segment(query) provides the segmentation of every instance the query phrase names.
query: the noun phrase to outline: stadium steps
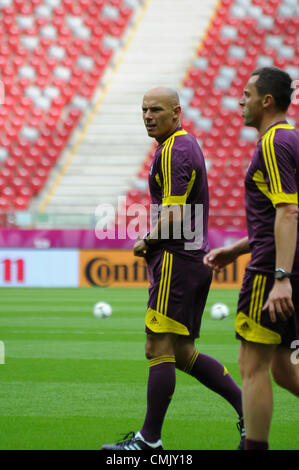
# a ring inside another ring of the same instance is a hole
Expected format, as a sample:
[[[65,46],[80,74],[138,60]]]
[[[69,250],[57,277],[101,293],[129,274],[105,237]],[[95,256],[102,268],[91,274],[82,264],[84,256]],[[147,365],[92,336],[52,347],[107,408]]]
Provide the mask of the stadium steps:
[[[111,72],[111,76],[107,78],[108,91],[105,95],[86,133],[70,163],[65,166],[63,160],[48,182],[45,189],[34,202],[35,207],[47,212],[75,212],[94,213],[95,205],[108,202],[116,206],[118,196],[126,193],[134,183],[139,169],[152,144],[145,131],[141,114],[142,96],[147,89],[161,84],[180,88],[185,72],[205,31],[216,4],[216,0],[204,0],[197,2],[190,0],[152,0],[147,2],[143,18],[137,26],[134,36],[122,57],[120,52],[117,73]],[[58,184],[59,175],[63,168],[65,170]],[[79,185],[78,174],[81,175]],[[68,157],[65,153],[65,162]]]

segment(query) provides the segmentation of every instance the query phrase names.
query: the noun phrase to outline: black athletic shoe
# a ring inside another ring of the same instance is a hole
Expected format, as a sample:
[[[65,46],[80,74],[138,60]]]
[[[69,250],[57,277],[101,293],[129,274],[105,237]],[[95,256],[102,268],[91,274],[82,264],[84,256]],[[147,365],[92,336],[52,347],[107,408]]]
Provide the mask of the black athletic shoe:
[[[154,451],[158,451],[163,450],[162,441],[160,440],[152,444],[145,442],[142,436],[138,431],[136,434],[133,432],[129,432],[122,440],[114,444],[106,444],[101,447],[101,450],[126,450],[130,451],[131,450]]]
[[[240,434],[240,442],[238,447],[237,450],[244,450],[245,432],[244,420],[242,416],[237,424],[237,427]]]

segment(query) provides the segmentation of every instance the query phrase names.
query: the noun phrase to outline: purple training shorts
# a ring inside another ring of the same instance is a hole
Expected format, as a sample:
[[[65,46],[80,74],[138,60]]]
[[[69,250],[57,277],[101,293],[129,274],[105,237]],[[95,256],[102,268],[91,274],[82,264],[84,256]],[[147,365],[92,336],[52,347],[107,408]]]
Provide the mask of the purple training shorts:
[[[189,336],[193,338],[199,337],[201,322],[212,278],[212,270],[203,264],[202,259],[198,258],[191,259],[165,250],[161,250],[147,257],[150,283],[149,292],[148,307],[146,315],[146,331],[157,333],[172,333]]]

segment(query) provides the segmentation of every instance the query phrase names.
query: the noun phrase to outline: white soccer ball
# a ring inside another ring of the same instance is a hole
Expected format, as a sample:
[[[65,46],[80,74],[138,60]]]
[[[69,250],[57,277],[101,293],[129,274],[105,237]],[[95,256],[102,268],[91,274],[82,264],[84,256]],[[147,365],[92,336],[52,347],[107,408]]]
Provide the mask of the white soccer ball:
[[[226,318],[229,314],[229,309],[227,305],[222,303],[215,303],[211,308],[210,314],[213,319],[222,319]]]
[[[98,318],[106,318],[110,317],[112,313],[112,309],[111,305],[105,302],[99,302],[94,305],[94,307],[93,312],[95,317]]]

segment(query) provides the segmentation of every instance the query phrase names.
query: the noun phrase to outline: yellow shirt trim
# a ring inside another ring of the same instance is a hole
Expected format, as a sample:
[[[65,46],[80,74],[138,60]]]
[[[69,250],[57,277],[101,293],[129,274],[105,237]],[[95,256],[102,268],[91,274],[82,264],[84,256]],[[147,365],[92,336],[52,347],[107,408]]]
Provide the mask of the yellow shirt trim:
[[[282,193],[282,189],[280,176],[277,163],[274,146],[274,141],[275,133],[277,129],[294,129],[293,125],[287,124],[279,124],[274,126],[267,131],[262,138],[262,151],[267,172],[269,176],[270,186],[270,190],[272,194],[278,193]]]
[[[164,197],[167,197],[171,195],[171,153],[174,142],[176,137],[182,135],[186,135],[189,133],[184,130],[181,130],[176,132],[163,142],[163,148],[161,158],[161,168],[163,177],[164,187]]]
[[[187,194],[185,194],[181,196],[172,196],[164,197],[162,200],[162,204],[163,206],[176,205],[182,205],[186,204]]]
[[[269,190],[266,182],[265,181],[264,176],[261,170],[257,170],[254,174],[253,176],[253,180],[256,184],[258,188],[266,197],[270,199],[274,207],[278,204],[281,203],[294,204],[298,204],[298,193],[289,194],[287,193],[281,192],[272,194]]]
[[[263,138],[267,136],[267,134],[271,133],[274,129],[274,131],[278,129],[295,129],[295,127],[289,124],[280,124],[276,125],[270,128],[262,137]]]
[[[167,139],[164,141],[162,145],[165,145],[168,141],[169,140],[176,137],[177,136],[183,135],[187,135],[189,133],[183,129],[179,131],[178,131],[173,134]]]
[[[298,203],[298,193],[290,194],[282,193],[279,193],[272,195],[272,201],[274,206],[275,206],[280,203],[295,204],[297,205]]]
[[[161,181],[158,173],[156,173],[155,178],[156,181],[161,188]]]
[[[180,205],[182,205],[186,204],[186,201],[193,187],[196,176],[196,171],[194,170],[193,169],[191,178],[187,186],[187,190],[185,194],[181,196],[174,196],[164,197],[162,200],[162,204],[163,206],[175,204]]]

